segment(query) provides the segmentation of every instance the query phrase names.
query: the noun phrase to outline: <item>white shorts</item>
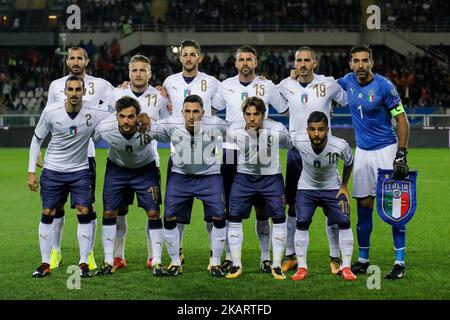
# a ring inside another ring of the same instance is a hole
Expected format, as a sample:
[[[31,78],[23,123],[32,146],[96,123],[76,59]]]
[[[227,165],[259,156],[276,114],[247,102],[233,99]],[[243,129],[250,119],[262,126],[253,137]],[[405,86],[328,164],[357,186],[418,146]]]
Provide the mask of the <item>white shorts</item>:
[[[353,174],[353,198],[363,198],[369,196],[376,197],[376,191],[378,168],[385,169],[393,169],[393,163],[397,150],[397,144],[393,144],[378,150],[369,151],[361,149],[357,147],[355,151],[355,156]]]

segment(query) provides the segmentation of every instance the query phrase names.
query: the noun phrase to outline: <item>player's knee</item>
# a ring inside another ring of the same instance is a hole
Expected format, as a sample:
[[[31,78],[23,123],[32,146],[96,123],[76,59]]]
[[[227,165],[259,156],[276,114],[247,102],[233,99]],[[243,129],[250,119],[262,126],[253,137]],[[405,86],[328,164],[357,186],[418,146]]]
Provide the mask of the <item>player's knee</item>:
[[[373,207],[374,198],[370,196],[363,198],[357,198],[357,207],[361,207],[365,208],[372,209]]]
[[[119,211],[115,210],[113,211],[105,211],[104,210],[103,215],[104,220],[105,218],[109,219],[112,218],[116,218],[117,220],[118,212]]]
[[[213,224],[217,229],[221,229],[225,227],[226,226],[226,222],[224,218],[222,217],[217,217],[213,216],[212,219]]]
[[[307,221],[301,220],[299,221],[297,221],[296,228],[299,230],[305,231],[308,230],[310,225],[311,221]]]
[[[81,206],[82,205],[77,205],[76,207],[77,211],[77,215],[89,215],[90,211],[89,207]]]
[[[274,224],[278,224],[285,223],[286,219],[286,217],[284,216],[282,217],[273,217],[272,219],[272,223]]]
[[[146,211],[148,219],[151,220],[161,219],[160,218],[160,211],[158,210],[150,210]]]
[[[168,230],[170,230],[175,229],[177,225],[176,218],[177,217],[169,217],[164,219],[164,228]]]
[[[54,208],[48,209],[50,208],[47,208],[43,209],[43,210],[42,214],[48,216],[52,216],[54,218],[56,213],[56,209]]]

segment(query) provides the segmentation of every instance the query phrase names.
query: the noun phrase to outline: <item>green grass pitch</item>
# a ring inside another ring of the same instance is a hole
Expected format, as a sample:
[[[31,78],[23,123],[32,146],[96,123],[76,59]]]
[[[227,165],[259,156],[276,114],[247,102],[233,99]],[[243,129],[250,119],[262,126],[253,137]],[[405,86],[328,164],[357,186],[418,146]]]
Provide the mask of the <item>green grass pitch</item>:
[[[176,278],[156,278],[145,268],[146,254],[146,242],[145,233],[146,217],[143,210],[133,206],[128,215],[129,228],[126,247],[127,268],[110,277],[96,277],[81,280],[81,289],[68,290],[66,283],[70,274],[66,272],[69,265],[77,265],[79,256],[76,234],[77,222],[74,211],[66,208],[66,221],[62,243],[63,265],[48,277],[41,279],[32,278],[31,274],[40,262],[40,257],[37,230],[41,212],[40,194],[28,191],[26,181],[28,149],[0,149],[0,202],[1,206],[0,243],[2,262],[0,266],[0,299],[147,299],[151,300],[170,299],[180,300],[187,299],[282,299],[450,299],[450,149],[411,149],[407,158],[411,167],[419,170],[418,183],[418,206],[416,215],[408,225],[407,231],[406,278],[393,282],[383,279],[393,264],[393,244],[390,226],[385,223],[374,212],[374,231],[372,235],[371,263],[379,266],[381,270],[380,289],[368,290],[367,283],[369,276],[360,276],[355,283],[346,283],[341,278],[330,274],[324,217],[321,210],[317,210],[310,232],[310,246],[308,254],[309,279],[300,283],[294,283],[288,278],[284,281],[274,280],[270,274],[262,274],[259,270],[259,247],[255,232],[254,217],[244,222],[243,275],[234,280],[212,278],[206,270],[209,255],[208,240],[203,220],[201,204],[196,200],[191,224],[186,228],[184,242],[186,265],[183,274]],[[107,151],[100,149],[97,153],[97,208],[99,219],[95,252],[97,264],[101,263],[103,256],[101,241],[102,186]],[[354,199],[351,206],[352,226],[355,237],[354,260],[356,256],[356,207]],[[163,183],[164,188],[168,150],[161,150]],[[282,159],[284,168],[287,154],[283,150]],[[164,247],[163,260],[168,263],[167,253]]]

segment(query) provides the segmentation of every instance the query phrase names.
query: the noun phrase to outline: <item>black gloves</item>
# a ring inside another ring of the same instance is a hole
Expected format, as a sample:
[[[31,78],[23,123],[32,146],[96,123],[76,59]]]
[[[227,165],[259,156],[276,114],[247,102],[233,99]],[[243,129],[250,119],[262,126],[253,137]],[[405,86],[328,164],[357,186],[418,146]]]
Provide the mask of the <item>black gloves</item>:
[[[407,175],[408,175],[409,169],[407,165],[407,160],[406,156],[408,152],[407,152],[406,148],[398,148],[395,159],[393,163],[393,179],[396,180],[404,180]]]

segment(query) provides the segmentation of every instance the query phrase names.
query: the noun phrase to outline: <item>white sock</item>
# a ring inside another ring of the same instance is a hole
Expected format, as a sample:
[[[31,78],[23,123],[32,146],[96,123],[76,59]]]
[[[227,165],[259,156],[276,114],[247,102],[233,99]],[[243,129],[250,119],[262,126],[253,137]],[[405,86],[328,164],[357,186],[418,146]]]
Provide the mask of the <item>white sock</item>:
[[[41,262],[45,263],[50,264],[50,253],[52,245],[53,229],[53,225],[51,224],[45,224],[41,222],[40,222],[38,230],[39,240],[40,249],[41,255]]]
[[[260,258],[261,262],[266,260],[270,260],[270,249],[271,235],[270,224],[269,220],[256,220],[256,231],[258,238],[261,252],[261,256]]]
[[[296,231],[294,240],[295,244],[295,250],[297,257],[298,264],[298,268],[302,267],[307,269],[307,253],[309,242],[309,234],[308,230],[299,230],[297,229]]]
[[[179,236],[179,248],[183,248],[183,238],[186,224],[185,226],[185,224],[177,223],[177,227]]]
[[[90,246],[90,251],[93,251],[95,244],[96,239],[97,223],[97,218],[93,220],[91,220],[92,234],[93,235],[92,238]]]
[[[211,265],[213,266],[220,265],[220,262],[225,243],[225,242],[227,231],[226,227],[220,228],[220,229],[213,226],[211,233],[212,243],[212,254]]]
[[[286,238],[286,253],[285,251],[286,256],[290,255],[295,254],[295,247],[294,240],[296,229],[296,217],[294,217],[288,216],[286,222],[287,233]]]
[[[228,230],[229,222],[228,220],[226,221],[227,235],[225,243],[225,254],[226,252],[225,260],[233,261],[232,260],[232,258],[231,251],[228,239]]]
[[[342,260],[342,266],[343,268],[352,266],[351,265],[351,261],[353,250],[354,240],[352,230],[351,228],[344,230],[339,230],[339,242],[341,246]]]
[[[181,262],[179,256],[179,239],[178,228],[176,228],[169,230],[164,228],[164,237],[168,253],[171,259],[171,263],[174,265],[181,265]]]
[[[272,239],[273,257],[273,261],[272,266],[275,267],[281,267],[281,260],[282,260],[285,247],[286,237],[287,232],[286,227],[286,222],[277,224],[272,223]]]
[[[330,256],[331,257],[339,258],[340,254],[339,235],[339,229],[337,225],[338,224],[335,224],[330,226],[329,227],[327,223],[328,219],[326,219],[326,231],[329,244]]]
[[[227,236],[229,243],[233,265],[236,266],[242,267],[241,257],[241,253],[243,240],[243,235],[242,222],[229,222],[227,232]]]
[[[78,223],[77,235],[79,244],[80,254],[80,259],[79,264],[84,263],[88,264],[88,258],[90,250],[90,246],[92,239],[92,227],[91,223],[88,223],[84,224]]]
[[[150,260],[153,256],[153,250],[151,236],[150,229],[148,227],[148,222],[147,220],[146,227],[146,231],[147,245],[148,255],[147,260]],[[163,237],[162,235],[161,237]]]
[[[125,247],[125,239],[127,232],[128,227],[126,215],[124,216],[118,216],[117,219],[117,230],[115,243],[114,256],[117,257],[123,258],[125,257],[124,253]]]
[[[213,222],[205,222],[205,227],[207,231],[209,241],[210,245],[210,249],[212,250],[213,246],[212,233],[211,235],[213,228]]]
[[[52,249],[55,249],[60,252],[61,241],[64,227],[65,217],[65,216],[58,218],[54,218],[53,222],[51,225],[53,230],[52,234],[51,245]]]
[[[114,262],[114,245],[116,237],[117,229],[116,224],[112,225],[103,225],[102,228],[102,242],[104,250],[104,257],[105,255],[104,261],[108,263],[109,265],[113,266]]]
[[[163,231],[162,227],[158,229],[149,229],[149,235],[150,233],[152,252],[153,254],[152,259],[153,257],[152,263],[153,265],[161,263],[162,251],[164,239]]]

